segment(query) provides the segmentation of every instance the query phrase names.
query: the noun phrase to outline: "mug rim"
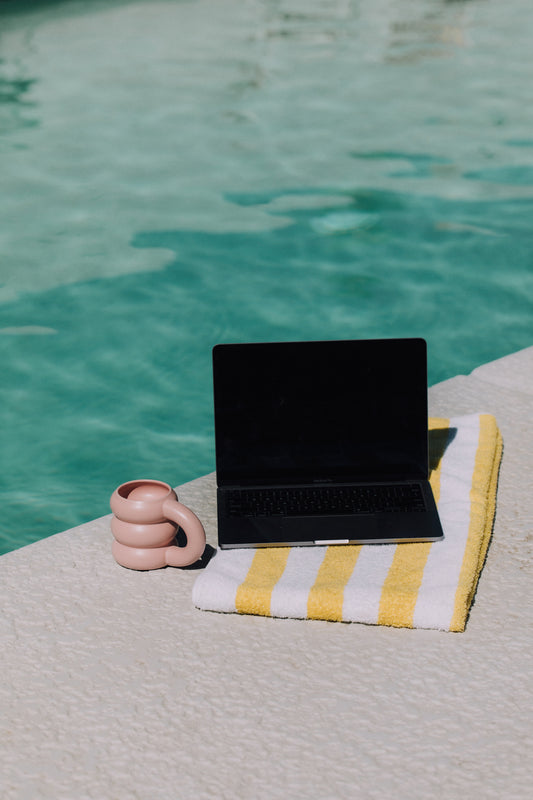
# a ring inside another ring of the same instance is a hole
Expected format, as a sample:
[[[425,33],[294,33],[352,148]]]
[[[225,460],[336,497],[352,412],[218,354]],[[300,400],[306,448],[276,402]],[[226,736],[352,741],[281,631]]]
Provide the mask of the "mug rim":
[[[118,496],[123,500],[133,504],[136,503],[161,503],[165,498],[161,497],[157,498],[146,498],[142,500],[129,499],[129,495],[132,491],[140,486],[147,484],[164,487],[167,491],[167,497],[172,491],[170,485],[165,482],[153,479],[135,479],[121,484],[116,490]]]

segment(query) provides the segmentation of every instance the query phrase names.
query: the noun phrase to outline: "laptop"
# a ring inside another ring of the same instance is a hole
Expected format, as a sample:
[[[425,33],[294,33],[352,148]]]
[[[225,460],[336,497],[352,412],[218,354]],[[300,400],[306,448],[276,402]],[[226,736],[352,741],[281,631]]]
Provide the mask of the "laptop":
[[[397,339],[220,344],[213,347],[213,368],[218,520],[218,537],[220,549],[376,543],[431,542],[444,537],[428,477],[427,343],[421,338]]]

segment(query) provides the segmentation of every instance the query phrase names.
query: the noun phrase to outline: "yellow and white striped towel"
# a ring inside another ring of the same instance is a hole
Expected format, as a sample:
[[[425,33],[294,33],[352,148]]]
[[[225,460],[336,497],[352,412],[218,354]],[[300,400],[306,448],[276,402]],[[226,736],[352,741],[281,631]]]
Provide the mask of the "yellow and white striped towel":
[[[196,580],[193,590],[193,602],[199,609],[302,619],[316,619],[463,632],[489,542],[494,515],[499,465],[502,452],[502,440],[494,417],[485,413],[446,419],[431,418],[429,422],[431,482],[444,532],[444,539],[440,542],[352,546],[290,547],[218,551]]]

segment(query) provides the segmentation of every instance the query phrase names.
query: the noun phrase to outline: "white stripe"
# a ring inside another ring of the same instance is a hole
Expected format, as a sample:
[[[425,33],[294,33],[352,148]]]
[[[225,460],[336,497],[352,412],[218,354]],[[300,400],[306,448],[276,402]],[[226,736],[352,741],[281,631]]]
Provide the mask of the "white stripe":
[[[203,573],[199,575],[194,584],[192,597],[194,605],[201,609],[225,612],[236,612],[236,595],[238,588],[246,578],[256,551],[251,549],[219,550],[205,569]]]
[[[327,547],[315,546],[311,547],[291,547],[285,569],[281,577],[272,591],[270,610],[271,616],[284,617],[292,617],[302,619],[307,618],[307,609],[309,593],[315,582],[318,571],[325,556]]]
[[[457,587],[469,530],[470,516],[470,493],[480,432],[479,415],[450,419],[450,429],[456,429],[455,437],[449,443],[442,461],[440,483],[439,514],[444,533],[444,539],[432,545],[424,571],[413,618],[413,627],[434,628],[449,630],[453,614]]]
[[[389,571],[396,549],[396,545],[390,544],[382,545],[363,545],[351,576],[344,590],[343,611],[342,617],[344,621],[364,622],[368,624],[377,624],[383,584]]]

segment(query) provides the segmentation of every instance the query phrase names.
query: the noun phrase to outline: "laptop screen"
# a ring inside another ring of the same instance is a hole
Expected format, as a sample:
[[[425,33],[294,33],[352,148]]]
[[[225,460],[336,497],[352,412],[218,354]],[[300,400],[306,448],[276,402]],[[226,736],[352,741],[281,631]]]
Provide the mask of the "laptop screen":
[[[219,486],[349,482],[380,480],[426,479],[428,472],[427,435],[427,385],[426,344],[423,339],[373,340],[241,344],[217,345],[213,351],[217,482]]]

